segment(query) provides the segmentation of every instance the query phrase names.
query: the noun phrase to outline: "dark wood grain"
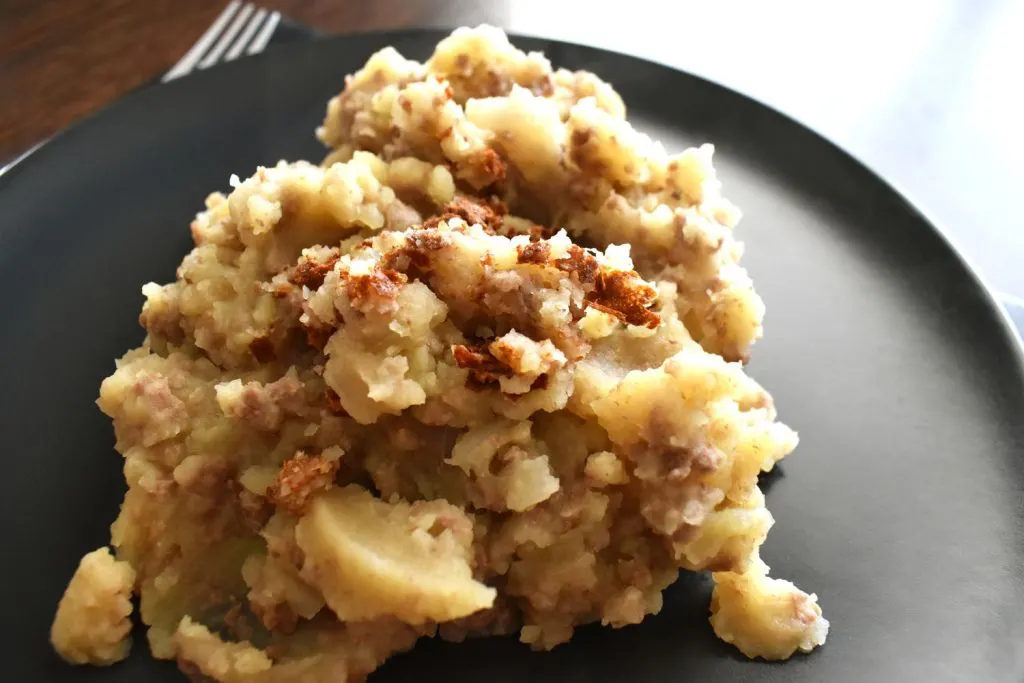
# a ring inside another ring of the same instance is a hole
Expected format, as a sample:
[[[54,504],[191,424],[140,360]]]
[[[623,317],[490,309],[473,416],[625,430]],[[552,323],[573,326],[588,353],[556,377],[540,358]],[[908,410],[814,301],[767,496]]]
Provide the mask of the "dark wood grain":
[[[174,64],[189,48],[226,5],[228,0],[0,0],[0,163],[139,86],[145,84]],[[501,23],[505,3],[470,0],[265,0],[259,5],[280,11],[286,16],[328,32],[347,32],[419,25],[448,25],[486,21]]]
[[[181,56],[221,9],[223,3],[204,0],[7,0],[0,7],[0,92],[0,159],[8,158],[147,81]]]

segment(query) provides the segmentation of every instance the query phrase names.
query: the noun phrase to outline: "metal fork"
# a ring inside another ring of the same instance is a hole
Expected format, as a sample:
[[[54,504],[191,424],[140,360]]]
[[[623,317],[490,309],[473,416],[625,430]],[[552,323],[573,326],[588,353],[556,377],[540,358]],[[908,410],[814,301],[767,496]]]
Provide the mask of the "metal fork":
[[[231,61],[243,55],[252,55],[261,52],[269,42],[281,19],[280,12],[271,12],[240,0],[232,0],[208,29],[182,58],[161,78],[161,82],[167,82],[188,74],[195,70],[202,70],[219,63]]]

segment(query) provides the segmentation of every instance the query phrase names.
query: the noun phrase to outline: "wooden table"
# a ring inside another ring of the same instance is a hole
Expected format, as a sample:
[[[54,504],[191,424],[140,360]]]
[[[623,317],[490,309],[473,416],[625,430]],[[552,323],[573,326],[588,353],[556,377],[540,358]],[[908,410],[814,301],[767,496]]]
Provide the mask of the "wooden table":
[[[405,26],[448,26],[488,22],[516,31],[610,47],[678,66],[751,95],[807,123],[858,156],[927,207],[1000,290],[1024,296],[1024,222],[1016,202],[1024,181],[1023,99],[1018,96],[1024,53],[1019,27],[1024,25],[1024,4],[1016,0],[860,0],[842,3],[813,0],[528,0],[256,0],[258,4],[325,32],[347,32]],[[0,163],[136,87],[149,82],[177,61],[219,13],[228,0],[0,0]]]
[[[5,0],[0,3],[0,162],[12,157],[78,119],[152,79],[175,63],[189,48],[226,5],[228,0]],[[305,24],[328,32],[347,32],[405,26],[500,22],[502,4],[453,0],[266,0],[258,3]]]

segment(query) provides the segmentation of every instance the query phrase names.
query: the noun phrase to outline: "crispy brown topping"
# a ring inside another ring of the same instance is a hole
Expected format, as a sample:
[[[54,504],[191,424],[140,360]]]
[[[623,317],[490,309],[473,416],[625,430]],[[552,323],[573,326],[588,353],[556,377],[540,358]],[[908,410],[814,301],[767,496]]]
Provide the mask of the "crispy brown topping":
[[[554,263],[558,269],[568,274],[585,286],[595,282],[599,268],[596,258],[577,245],[573,245],[569,247],[567,256],[558,260]]]
[[[431,269],[431,259],[433,254],[447,246],[447,241],[444,236],[433,230],[441,220],[441,216],[435,216],[422,225],[425,230],[417,230],[406,239],[405,246],[391,250],[383,255],[381,259],[381,268],[385,271],[390,271],[396,274],[400,274],[409,279],[425,280],[426,275]]]
[[[268,363],[276,359],[276,351],[273,343],[266,337],[257,337],[249,344],[249,351],[258,363]]]
[[[500,377],[510,377],[514,374],[513,370],[493,356],[485,343],[480,342],[469,345],[456,345],[452,347],[453,355],[457,367],[469,369],[467,384],[470,388],[481,389],[490,384],[496,383]]]
[[[267,497],[276,506],[286,510],[297,516],[303,515],[313,494],[329,489],[333,486],[334,475],[338,468],[338,462],[334,460],[327,460],[320,456],[309,456],[299,450],[295,455],[284,462],[273,483],[268,487]]]
[[[302,329],[305,334],[306,341],[309,346],[317,350],[322,351],[325,347],[329,339],[333,333],[335,329],[314,326],[310,325],[302,325]]]
[[[441,214],[437,214],[426,219],[423,223],[421,227],[423,229],[436,229],[439,225],[444,219]]]
[[[535,241],[552,237],[557,231],[552,228],[537,224],[533,224],[529,230],[529,236],[531,241]]]
[[[404,274],[388,269],[376,268],[369,274],[353,276],[348,276],[345,280],[346,292],[353,306],[357,309],[361,309],[369,305],[385,303],[393,303],[398,294],[400,286],[409,280]]]
[[[510,223],[504,222],[501,230],[496,233],[500,235],[511,238],[517,235],[527,235],[532,243],[543,239],[547,239],[554,235],[557,231],[539,224],[532,223],[527,226],[517,225],[513,227]]]
[[[456,196],[453,201],[444,206],[438,214],[426,220],[423,224],[424,229],[436,228],[442,220],[446,222],[453,218],[460,218],[470,225],[478,224],[486,230],[494,234],[502,227],[503,217],[507,211],[506,207],[498,200],[493,201],[486,204],[477,202],[462,196]]]
[[[507,172],[507,168],[505,163],[493,149],[487,148],[483,154],[483,160],[481,166],[487,177],[491,178],[491,184],[496,184],[501,182],[505,179]]]
[[[597,309],[615,316],[628,324],[655,329],[660,323],[660,316],[648,309],[658,299],[656,290],[637,276],[634,272],[618,271],[604,271],[597,274],[595,289],[586,295],[584,303]]]
[[[387,270],[403,274],[409,279],[413,280],[418,279],[422,280],[430,268],[430,260],[426,253],[412,248],[404,247],[387,252],[381,259],[382,267]]]
[[[550,255],[550,245],[544,241],[536,241],[528,244],[517,247],[518,257],[518,263],[523,264],[530,264],[543,265],[548,262]]]
[[[305,286],[312,290],[321,286],[327,274],[333,269],[339,258],[338,250],[332,250],[332,255],[328,260],[322,263],[308,258],[299,263],[289,277],[289,282],[297,286]]]
[[[492,232],[498,230],[502,223],[502,214],[498,213],[492,206],[475,202],[465,197],[459,196],[443,208],[443,215],[446,220],[450,217],[455,216],[462,217],[469,225],[478,224]]]
[[[517,368],[521,366],[521,362],[524,354],[523,347],[517,344],[509,342],[507,338],[501,337],[489,343],[487,348],[491,355],[499,361],[510,368]]]
[[[426,254],[430,252],[435,252],[440,250],[447,246],[447,242],[444,236],[435,231],[419,232],[408,238],[407,242],[409,247],[414,249],[419,252]]]

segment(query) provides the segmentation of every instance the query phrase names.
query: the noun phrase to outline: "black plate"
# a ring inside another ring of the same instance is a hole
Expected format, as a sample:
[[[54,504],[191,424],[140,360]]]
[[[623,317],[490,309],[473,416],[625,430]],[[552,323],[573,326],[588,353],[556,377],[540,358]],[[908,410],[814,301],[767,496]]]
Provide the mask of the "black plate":
[[[1021,681],[1024,676],[1024,370],[1016,337],[984,287],[933,226],[892,188],[835,146],[771,109],[706,81],[638,59],[564,43],[521,39],[521,47],[544,50],[556,65],[593,70],[616,85],[629,106],[632,120],[672,148],[712,140],[728,196],[746,211],[739,231],[749,247],[745,262],[768,306],[767,335],[755,348],[752,371],[774,394],[784,419],[801,432],[802,443],[772,483],[768,505],[778,521],[763,551],[774,572],[817,594],[834,628],[824,648],[781,665],[750,662],[715,640],[707,623],[709,581],[687,576],[669,591],[663,613],[639,626],[616,631],[590,627],[555,652],[536,654],[508,639],[453,645],[426,641],[373,676],[374,682],[417,680],[598,682],[603,681]],[[0,178],[0,382],[4,395],[0,426],[5,445],[3,541],[4,679],[14,681],[181,681],[172,665],[152,663],[140,636],[130,661],[107,670],[71,669],[53,655],[46,640],[54,608],[81,554],[107,542],[124,486],[109,422],[92,403],[118,355],[143,338],[136,322],[144,281],[168,281],[189,245],[188,224],[207,192],[278,158],[322,157],[312,134],[327,100],[372,51],[390,43],[409,56],[425,58],[442,33],[418,31],[339,38],[298,45],[134,94],[100,115],[66,132]]]

